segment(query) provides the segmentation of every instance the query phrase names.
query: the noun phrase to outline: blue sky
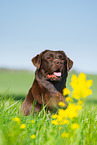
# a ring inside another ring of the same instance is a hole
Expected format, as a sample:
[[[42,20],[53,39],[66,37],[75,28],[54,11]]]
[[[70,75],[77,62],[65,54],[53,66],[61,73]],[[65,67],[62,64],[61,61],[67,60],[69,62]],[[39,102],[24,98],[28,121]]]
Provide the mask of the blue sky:
[[[36,55],[42,51],[46,49],[57,50],[64,50],[68,57],[70,57],[74,62],[73,68],[81,72],[90,73],[97,73],[97,0],[60,0],[27,0],[2,0],[0,3],[0,67],[14,68],[23,69],[32,69],[34,68],[31,62],[31,58],[32,58]]]

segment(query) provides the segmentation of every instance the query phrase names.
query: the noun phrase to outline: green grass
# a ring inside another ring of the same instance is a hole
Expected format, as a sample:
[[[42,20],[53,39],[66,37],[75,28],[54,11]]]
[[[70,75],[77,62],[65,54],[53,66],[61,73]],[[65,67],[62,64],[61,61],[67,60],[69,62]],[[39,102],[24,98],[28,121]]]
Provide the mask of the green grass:
[[[35,145],[66,145],[96,145],[97,143],[97,88],[96,90],[97,82],[97,76],[95,75],[87,75],[87,79],[91,79],[93,80],[93,84],[92,88],[93,92],[93,95],[89,96],[86,102],[81,112],[80,110],[79,116],[76,120],[76,122],[80,125],[80,129],[76,130],[75,132],[73,131],[65,125],[62,125],[60,130],[58,126],[54,126],[56,125],[51,124],[52,119],[51,117],[51,113],[46,113],[43,107],[42,111],[37,115],[33,117],[32,113],[30,116],[23,117],[19,112],[22,102],[22,98],[24,99],[28,90],[32,84],[33,78],[34,80],[34,75],[32,72],[20,71],[10,71],[0,71],[0,122],[0,145]],[[64,131],[65,130],[69,131],[70,137],[68,138],[62,138],[61,135]],[[15,117],[19,117],[21,119],[21,123],[19,124],[18,124],[11,119]],[[69,83],[70,83],[70,79],[73,72],[72,71],[69,75],[67,83],[67,87],[71,89]],[[20,130],[20,125],[24,123],[25,125],[26,123],[26,128],[22,130],[21,128]],[[33,139],[29,136],[35,134],[37,138]],[[35,120],[33,124],[32,125],[31,120]]]
[[[13,71],[15,70],[10,71],[6,70],[8,71],[0,71],[0,94],[2,94],[7,91],[7,94],[16,95],[25,95],[27,92],[29,88],[32,84],[34,77],[34,73],[29,71]]]

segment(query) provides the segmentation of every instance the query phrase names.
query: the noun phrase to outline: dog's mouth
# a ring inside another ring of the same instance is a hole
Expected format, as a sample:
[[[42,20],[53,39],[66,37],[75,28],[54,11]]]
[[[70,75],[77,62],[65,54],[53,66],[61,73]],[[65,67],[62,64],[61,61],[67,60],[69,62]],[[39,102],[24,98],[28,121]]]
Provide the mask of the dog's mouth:
[[[59,71],[57,71],[52,74],[56,75],[54,76],[61,77],[61,72]]]
[[[52,80],[59,79],[61,78],[62,74],[60,70],[59,69],[50,74],[47,74],[47,78]]]

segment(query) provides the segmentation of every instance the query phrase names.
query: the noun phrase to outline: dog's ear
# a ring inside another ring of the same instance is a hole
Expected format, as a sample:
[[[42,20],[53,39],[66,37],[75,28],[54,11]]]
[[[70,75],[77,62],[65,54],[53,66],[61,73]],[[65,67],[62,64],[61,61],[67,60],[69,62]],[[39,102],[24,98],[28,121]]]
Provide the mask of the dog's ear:
[[[68,71],[72,68],[73,64],[73,62],[70,58],[66,57],[67,63],[67,71]]]
[[[41,64],[41,53],[39,56],[39,54],[33,58],[32,57],[32,61],[33,65],[39,69]]]
[[[46,52],[50,50],[46,50],[44,51],[33,58],[31,59],[33,60],[31,60],[34,66],[38,68],[36,69],[39,69],[41,65],[41,63],[42,55]]]

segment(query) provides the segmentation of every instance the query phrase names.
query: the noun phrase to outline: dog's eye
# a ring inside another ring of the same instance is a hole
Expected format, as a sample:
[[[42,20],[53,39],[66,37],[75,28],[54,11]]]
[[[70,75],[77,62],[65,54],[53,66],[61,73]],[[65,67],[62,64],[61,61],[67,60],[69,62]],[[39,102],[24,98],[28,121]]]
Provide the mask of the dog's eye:
[[[50,56],[46,58],[49,60],[51,60],[53,58]]]
[[[64,59],[62,55],[59,55],[59,57],[61,60],[65,60]]]

